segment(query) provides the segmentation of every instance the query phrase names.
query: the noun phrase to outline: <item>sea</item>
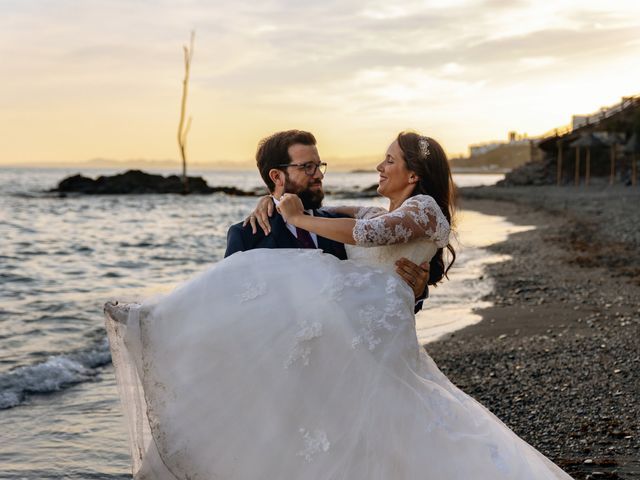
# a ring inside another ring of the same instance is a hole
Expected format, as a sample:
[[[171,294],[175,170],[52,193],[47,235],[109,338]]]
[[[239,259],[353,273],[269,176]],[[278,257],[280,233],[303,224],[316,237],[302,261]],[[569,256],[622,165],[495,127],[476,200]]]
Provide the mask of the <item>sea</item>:
[[[104,325],[102,307],[107,300],[138,301],[170,290],[223,258],[228,227],[246,217],[256,203],[256,198],[223,195],[136,195],[60,197],[47,192],[66,176],[80,172],[72,168],[0,168],[0,479],[130,479],[130,457]],[[450,273],[450,280],[433,289],[416,321],[419,339],[425,344],[481,319],[476,311],[491,304],[481,299],[492,290],[492,281],[483,274],[486,264],[506,259],[487,252],[486,246],[504,240],[511,233],[522,230],[501,217],[459,210],[456,230],[457,260]],[[205,178],[211,186],[236,186],[249,191],[263,186],[257,171],[190,171]],[[359,190],[377,183],[377,172],[329,172],[324,181],[326,191]],[[492,174],[460,174],[453,177],[459,186],[493,184],[504,176]],[[345,200],[328,195],[324,204],[387,205],[381,198],[356,198]],[[81,169],[86,176],[116,173],[106,169]]]

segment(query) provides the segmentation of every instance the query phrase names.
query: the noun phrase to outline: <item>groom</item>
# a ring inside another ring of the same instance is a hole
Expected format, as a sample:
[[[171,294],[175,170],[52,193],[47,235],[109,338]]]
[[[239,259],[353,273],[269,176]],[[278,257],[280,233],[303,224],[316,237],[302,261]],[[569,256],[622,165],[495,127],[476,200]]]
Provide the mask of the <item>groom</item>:
[[[290,130],[273,134],[260,142],[256,157],[258,169],[269,191],[277,199],[285,193],[293,193],[299,196],[308,214],[317,216],[330,217],[336,216],[320,209],[324,195],[322,184],[326,163],[321,162],[316,145],[316,139],[311,133],[297,130]],[[260,248],[318,248],[343,260],[347,258],[343,244],[287,224],[279,213],[274,212],[271,216],[257,219],[261,226],[257,231],[254,227],[256,218],[251,219],[252,225],[240,223],[231,226],[227,235],[227,246],[225,257],[237,252]],[[413,290],[417,301],[416,311],[420,310],[427,293],[427,283],[429,276],[429,262],[419,266],[405,259],[401,259],[397,266],[397,271]]]

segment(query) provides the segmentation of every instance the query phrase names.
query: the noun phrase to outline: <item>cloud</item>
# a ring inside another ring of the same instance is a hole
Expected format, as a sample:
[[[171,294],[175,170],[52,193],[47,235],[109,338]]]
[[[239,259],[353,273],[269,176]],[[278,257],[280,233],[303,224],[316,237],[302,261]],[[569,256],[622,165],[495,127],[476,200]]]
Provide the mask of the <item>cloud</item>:
[[[371,132],[400,121],[431,122],[449,126],[476,118],[484,109],[492,109],[496,129],[516,121],[514,108],[499,114],[493,106],[505,102],[525,111],[532,91],[541,99],[549,94],[560,103],[566,96],[557,86],[583,85],[584,78],[603,78],[610,65],[627,62],[626,83],[614,77],[588,92],[602,92],[638,82],[640,69],[640,2],[629,0],[605,3],[593,0],[555,0],[551,3],[520,0],[329,0],[321,2],[282,0],[231,2],[220,0],[93,0],[85,3],[69,0],[28,0],[0,3],[1,26],[0,31],[0,85],[3,109],[46,117],[61,106],[93,111],[133,109],[173,115],[182,74],[182,45],[188,41],[190,29],[197,30],[191,81],[193,107],[214,111],[221,116],[268,121],[285,116],[293,121],[302,118],[311,125],[322,124],[331,118],[348,123],[345,130],[365,123]],[[460,129],[485,134],[476,124]],[[149,118],[149,130],[153,130],[154,118]],[[616,91],[620,96],[637,92]]]
[[[517,60],[528,57],[552,56],[558,58],[567,58],[588,55],[593,59],[594,55],[598,56],[608,52],[618,52],[628,43],[637,38],[637,29],[629,27],[619,28],[590,30],[556,29],[541,30],[524,35],[483,42],[469,47],[461,52],[460,61],[488,64],[513,59]]]

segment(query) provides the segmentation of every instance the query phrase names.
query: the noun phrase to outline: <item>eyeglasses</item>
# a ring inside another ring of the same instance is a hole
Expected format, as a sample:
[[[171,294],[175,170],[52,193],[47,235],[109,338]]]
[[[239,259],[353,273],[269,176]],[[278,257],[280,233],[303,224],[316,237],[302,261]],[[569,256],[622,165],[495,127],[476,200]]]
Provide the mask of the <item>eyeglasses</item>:
[[[314,176],[317,170],[320,170],[321,174],[325,174],[327,167],[327,163],[325,162],[318,163],[312,162],[308,162],[303,164],[281,164],[277,167],[299,167],[304,170],[305,174],[309,176]]]

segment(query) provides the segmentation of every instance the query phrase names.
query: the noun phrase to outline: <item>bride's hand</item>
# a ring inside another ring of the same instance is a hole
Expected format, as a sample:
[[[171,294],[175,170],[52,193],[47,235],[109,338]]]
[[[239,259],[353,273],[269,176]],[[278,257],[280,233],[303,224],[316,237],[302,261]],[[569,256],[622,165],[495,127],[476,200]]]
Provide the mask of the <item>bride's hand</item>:
[[[257,224],[261,227],[265,235],[269,235],[270,231],[271,232],[269,218],[273,215],[274,205],[271,195],[266,195],[261,197],[253,212],[243,221],[243,227],[250,223],[251,225],[253,234],[257,234]]]
[[[302,202],[298,196],[294,194],[286,193],[279,199],[279,205],[276,207],[279,212],[287,223],[293,224],[294,219],[299,215],[304,215],[304,210]]]

